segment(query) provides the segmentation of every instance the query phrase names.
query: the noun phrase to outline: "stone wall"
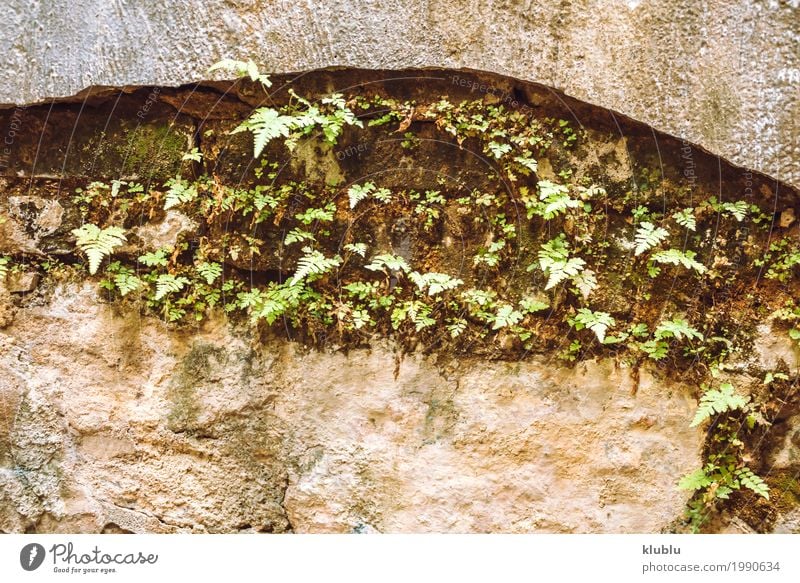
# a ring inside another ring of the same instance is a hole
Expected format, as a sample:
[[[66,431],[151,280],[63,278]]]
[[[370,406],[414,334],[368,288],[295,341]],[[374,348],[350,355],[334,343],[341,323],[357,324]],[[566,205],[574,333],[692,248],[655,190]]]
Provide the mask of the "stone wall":
[[[198,325],[167,324],[135,302],[110,301],[87,277],[54,276],[42,262],[59,260],[79,270],[81,258],[69,232],[83,220],[72,194],[91,179],[136,178],[157,188],[182,165],[181,154],[198,145],[219,183],[238,185],[253,180],[250,136],[226,134],[258,101],[248,84],[208,83],[198,87],[110,90],[87,99],[3,113],[6,121],[20,115],[20,131],[0,177],[0,255],[10,255],[21,266],[0,287],[0,531],[11,532],[653,532],[675,529],[689,495],[676,489],[677,478],[700,465],[706,431],[688,427],[696,405],[697,378],[673,362],[632,366],[622,358],[588,356],[570,367],[558,357],[566,336],[555,339],[549,352],[523,350],[498,336],[483,353],[477,347],[458,353],[418,345],[417,350],[375,336],[355,346],[314,348],[289,340],[283,327],[267,331],[217,314]],[[631,248],[630,207],[650,196],[654,209],[676,196],[733,200],[752,189],[752,203],[774,213],[775,234],[796,236],[797,222],[777,223],[798,208],[798,195],[786,185],[720,161],[681,142],[644,125],[543,88],[492,75],[467,76],[467,86],[434,77],[424,83],[399,82],[389,73],[342,71],[306,75],[292,87],[313,99],[337,84],[406,98],[437,99],[446,87],[454,100],[479,98],[496,105],[499,96],[473,91],[486,84],[522,100],[518,107],[546,119],[572,110],[585,126],[575,150],[557,144],[539,160],[538,175],[556,180],[559,164],[574,170],[575,179],[595,177],[609,189],[608,231],[601,232],[618,257],[605,263],[613,293],[596,294],[592,305],[626,319],[635,302],[636,286],[653,285],[641,311],[702,314],[726,311],[732,336],[753,332],[752,342],[731,369],[738,385],[760,391],[765,371],[797,371],[798,349],[743,297],[739,270],[751,291],[749,266],[725,264],[725,245],[712,237],[706,261],[718,270],[715,281],[701,284],[680,270],[656,283],[630,283]],[[345,135],[336,148],[277,149],[289,171],[318,184],[338,179],[343,186],[382,170],[381,183],[393,188],[437,188],[437,176],[448,176],[462,195],[474,185],[499,189],[497,175],[469,149],[435,138],[433,121],[417,120],[409,127],[430,138],[412,150],[368,127]],[[770,477],[775,507],[748,500],[742,514],[752,529],[797,530],[798,405],[790,394],[752,465]],[[211,229],[200,231],[204,216],[162,211],[163,203],[150,215],[128,217],[129,246],[118,251],[123,261],[172,242],[220,236]],[[446,247],[460,220],[450,206],[436,231],[404,245],[409,259],[469,279],[481,232],[461,232],[459,245]],[[287,269],[276,258],[282,232],[269,223],[251,234],[264,238],[259,257],[219,259],[252,281]],[[526,225],[520,214],[520,238],[531,237],[496,286],[516,277],[527,287],[535,281],[524,269],[543,234]],[[755,254],[764,244],[755,228],[737,244],[738,220],[716,216],[718,236]],[[388,242],[391,222],[376,210],[371,217],[375,249]],[[792,290],[763,282],[762,307]],[[413,234],[415,217],[400,216]]]
[[[91,85],[153,85],[180,84],[204,79],[207,67],[223,57],[254,58],[272,72],[281,73],[339,66],[375,69],[430,67],[478,69],[542,83],[594,104],[620,112],[695,143],[737,163],[800,186],[800,135],[796,121],[800,116],[800,59],[798,55],[800,11],[797,0],[742,2],[731,0],[575,0],[570,2],[410,0],[296,2],[287,0],[180,0],[168,3],[47,0],[43,1],[10,0],[0,27],[0,49],[8,65],[0,69],[0,103],[24,103],[71,95]]]

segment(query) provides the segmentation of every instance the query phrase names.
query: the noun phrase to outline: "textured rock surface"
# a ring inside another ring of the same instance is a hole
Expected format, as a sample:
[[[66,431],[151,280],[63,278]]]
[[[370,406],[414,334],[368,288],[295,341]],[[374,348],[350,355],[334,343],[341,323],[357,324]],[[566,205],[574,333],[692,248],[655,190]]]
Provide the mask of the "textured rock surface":
[[[593,0],[568,2],[404,0],[400,2],[335,0],[305,2],[228,0],[119,3],[91,0],[76,7],[65,0],[40,1],[12,0],[5,4],[5,17],[0,25],[0,48],[7,64],[0,72],[0,103],[24,103],[57,96],[69,96],[91,85],[178,84],[202,79],[208,66],[222,57],[254,57],[273,72],[303,71],[333,66],[391,69],[434,67],[481,69],[546,84],[593,103],[616,110],[701,145],[736,162],[800,186],[800,138],[796,121],[800,108],[800,60],[798,53],[800,10],[797,0],[772,0],[768,2],[632,0]]]
[[[586,363],[571,371],[539,359],[510,364],[466,360],[438,364],[432,357],[410,356],[399,362],[387,346],[348,355],[303,351],[277,338],[252,348],[250,338],[219,320],[191,333],[175,334],[156,319],[121,313],[97,300],[93,286],[58,288],[47,304],[22,310],[12,325],[0,332],[0,530],[62,532],[284,531],[307,532],[654,532],[666,527],[681,511],[687,495],[675,489],[675,477],[698,465],[702,435],[686,426],[695,404],[686,386],[644,373],[635,397],[629,373],[608,361]]]

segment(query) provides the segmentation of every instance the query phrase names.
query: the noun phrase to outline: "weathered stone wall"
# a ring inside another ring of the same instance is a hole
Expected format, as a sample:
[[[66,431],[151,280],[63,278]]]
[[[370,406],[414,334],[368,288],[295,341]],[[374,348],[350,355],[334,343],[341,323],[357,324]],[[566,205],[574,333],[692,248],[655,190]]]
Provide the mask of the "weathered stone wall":
[[[6,121],[19,114],[21,129],[0,175],[0,255],[12,255],[22,267],[0,286],[0,530],[50,532],[653,532],[673,529],[689,496],[675,487],[677,478],[700,465],[705,431],[689,428],[698,387],[669,365],[632,367],[614,358],[587,359],[570,368],[551,354],[506,351],[498,338],[492,357],[420,349],[407,353],[384,339],[344,352],[331,345],[320,351],[287,340],[281,331],[264,332],[218,314],[199,325],[170,326],[131,303],[108,302],[93,282],[47,275],[43,259],[79,262],[70,230],[81,223],[73,188],[92,180],[134,176],[157,187],[180,167],[183,152],[199,144],[208,169],[225,183],[237,185],[252,178],[251,138],[226,135],[256,100],[247,84],[220,83],[179,89],[110,91],[87,100],[4,113]],[[793,189],[693,149],[687,161],[682,143],[643,125],[540,87],[489,75],[470,77],[470,87],[489,84],[519,97],[520,107],[546,117],[572,110],[585,126],[578,151],[555,149],[561,158],[540,157],[539,176],[555,179],[558,158],[582,177],[597,175],[627,216],[643,191],[642,172],[658,187],[654,205],[666,203],[667,186],[700,199],[713,194],[733,201],[750,188],[751,202],[768,208],[776,222],[799,207]],[[393,165],[380,179],[392,187],[434,188],[439,173],[463,185],[491,185],[498,177],[469,150],[434,138],[407,152],[396,139],[380,140],[369,129],[343,137],[336,150],[297,148],[285,167],[319,183],[336,176],[345,185]],[[783,331],[773,330],[741,297],[734,277],[703,287],[678,276],[653,289],[655,310],[710,311],[713,297],[730,306],[738,333],[759,321],[752,348],[731,369],[743,387],[761,387],[765,370],[798,370],[798,350]],[[754,467],[775,475],[770,483],[779,502],[769,520],[754,514],[748,524],[762,530],[797,531],[798,404],[787,400]],[[293,86],[303,95],[317,96],[336,84],[393,92],[406,98],[433,97],[454,86],[446,78],[411,84],[392,81],[390,74],[343,71],[306,76]],[[180,239],[198,239],[201,218],[172,211],[129,221],[130,245],[118,254],[129,258]],[[441,268],[468,279],[474,249],[468,232],[450,252],[442,241],[459,221],[446,216],[440,238],[408,245],[423,263],[435,246]],[[256,279],[286,266],[275,262],[279,230],[266,225],[259,257],[220,260]],[[624,280],[617,293],[596,298],[595,306],[626,317],[635,294]],[[629,225],[617,211],[615,232],[603,233],[617,246]],[[721,235],[736,233],[738,220],[717,218]],[[791,220],[774,232],[795,237],[799,225]],[[432,132],[433,122],[415,121],[416,132]],[[461,87],[453,100],[471,97],[468,87]],[[632,257],[608,263],[610,273]],[[383,244],[389,224],[374,238]],[[533,281],[518,259],[521,277]],[[682,172],[691,161],[691,180]]]
[[[679,515],[687,496],[674,488],[675,478],[698,465],[702,435],[686,426],[694,405],[689,388],[672,382],[666,397],[663,378],[644,372],[635,398],[630,373],[608,361],[566,369],[537,358],[509,364],[466,359],[443,366],[433,357],[410,355],[401,359],[387,344],[345,354],[309,352],[280,340],[252,345],[247,333],[215,320],[199,330],[177,333],[156,319],[122,314],[97,300],[95,286],[59,288],[48,305],[22,310],[12,326],[0,332],[0,462],[0,531],[95,532],[120,528],[135,532],[367,532],[658,532]]]
[[[223,57],[256,58],[271,72],[305,71],[334,66],[386,69],[417,67],[472,68],[539,82],[598,105],[618,111],[700,145],[718,155],[800,186],[800,56],[800,8],[797,1],[741,2],[730,0],[577,0],[568,2],[403,0],[379,1],[326,0],[321,2],[268,1],[182,0],[168,3],[49,0],[45,1],[9,0],[0,23],[0,51],[6,64],[0,71],[0,103],[23,103],[73,94],[91,85],[179,84],[202,79],[208,66]]]

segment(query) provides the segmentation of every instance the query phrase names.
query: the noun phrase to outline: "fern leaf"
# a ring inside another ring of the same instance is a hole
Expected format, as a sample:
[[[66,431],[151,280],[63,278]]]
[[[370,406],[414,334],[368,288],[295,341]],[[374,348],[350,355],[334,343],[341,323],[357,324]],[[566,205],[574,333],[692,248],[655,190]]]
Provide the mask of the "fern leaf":
[[[765,499],[769,500],[769,487],[761,477],[753,473],[751,469],[747,467],[743,467],[736,471],[736,475],[742,485]]]
[[[94,275],[97,271],[104,258],[112,254],[113,249],[124,244],[127,240],[124,233],[124,230],[118,227],[110,227],[102,229],[92,224],[87,224],[79,228],[72,230],[72,234],[77,238],[77,245],[86,255],[89,260],[89,268],[90,274]]]
[[[233,134],[245,131],[252,131],[254,140],[254,158],[258,158],[261,154],[268,143],[273,139],[280,137],[289,137],[290,133],[297,125],[297,118],[283,115],[277,110],[270,108],[259,108],[247,119],[231,132]]]
[[[369,195],[375,190],[375,186],[372,182],[368,182],[362,185],[353,185],[348,190],[348,195],[350,208],[353,209],[362,201],[369,197]]]
[[[156,280],[156,292],[154,298],[158,302],[168,295],[182,290],[185,286],[191,282],[185,277],[176,277],[171,274],[160,274]]]
[[[700,468],[683,477],[678,484],[678,488],[685,490],[695,491],[703,489],[711,485],[713,481],[711,477],[707,475],[703,468]]]
[[[609,327],[613,327],[616,323],[615,319],[609,314],[605,312],[595,312],[587,308],[580,308],[574,319],[576,325],[576,329],[586,328],[594,332],[598,340],[602,343],[605,339],[605,334]]]
[[[707,268],[701,263],[695,260],[696,254],[694,251],[688,250],[686,252],[676,249],[668,249],[668,250],[657,252],[651,258],[654,262],[665,264],[682,265],[688,269],[692,269],[701,274],[706,272]]]
[[[364,243],[352,243],[344,245],[344,249],[347,251],[358,255],[365,259],[367,249],[367,245]]]
[[[312,276],[320,276],[330,271],[341,264],[341,258],[337,256],[330,258],[325,257],[321,252],[305,247],[303,250],[305,255],[298,260],[297,268],[290,284],[293,285]]]
[[[747,405],[749,399],[739,395],[735,394],[733,385],[729,383],[723,383],[719,389],[714,389],[706,391],[701,398],[699,405],[690,427],[696,427],[713,416],[724,412],[742,409]]]
[[[3,282],[8,272],[8,266],[10,262],[9,257],[0,257],[0,282]]]
[[[406,260],[401,256],[397,256],[389,254],[383,254],[375,257],[370,264],[366,265],[365,268],[372,271],[400,271],[407,273],[411,270]]]
[[[208,285],[212,285],[222,274],[222,267],[219,263],[213,262],[204,262],[197,265],[197,270],[200,276],[205,280]]]
[[[294,228],[287,234],[284,240],[284,245],[290,245],[296,242],[314,241],[315,237],[312,233],[299,228]]]
[[[668,232],[664,229],[660,227],[656,227],[650,222],[644,221],[640,223],[635,236],[635,256],[640,255],[646,251],[655,247],[668,236]]]

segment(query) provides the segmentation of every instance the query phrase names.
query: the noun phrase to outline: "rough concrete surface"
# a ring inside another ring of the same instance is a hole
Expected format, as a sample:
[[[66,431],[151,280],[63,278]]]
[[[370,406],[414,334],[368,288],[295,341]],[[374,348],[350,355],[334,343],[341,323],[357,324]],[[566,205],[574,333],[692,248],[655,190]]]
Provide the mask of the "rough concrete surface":
[[[349,354],[306,352],[282,340],[258,344],[219,319],[196,331],[177,334],[157,320],[119,311],[98,299],[93,285],[59,287],[48,303],[21,311],[12,325],[0,331],[0,531],[97,532],[121,529],[133,532],[284,532],[657,532],[681,514],[688,494],[675,489],[675,478],[698,465],[703,436],[687,426],[695,404],[689,387],[644,372],[635,397],[629,372],[610,361],[588,362],[570,370],[536,358],[517,363],[495,363],[467,359],[447,364],[415,354],[399,361],[387,344]]]
[[[45,0],[11,0],[4,4],[4,17],[0,23],[0,50],[5,64],[0,70],[0,103],[24,103],[73,94],[91,85],[178,84],[202,80],[209,65],[224,57],[255,58],[270,72],[304,71],[334,66],[388,69],[435,67],[482,69],[545,84],[598,105],[618,111],[700,145],[717,154],[790,183],[800,186],[800,51],[800,6],[797,0],[742,2],[731,0],[588,0],[532,2],[528,0],[433,0],[369,1],[335,0],[300,2],[281,0],[178,0],[170,3]]]

